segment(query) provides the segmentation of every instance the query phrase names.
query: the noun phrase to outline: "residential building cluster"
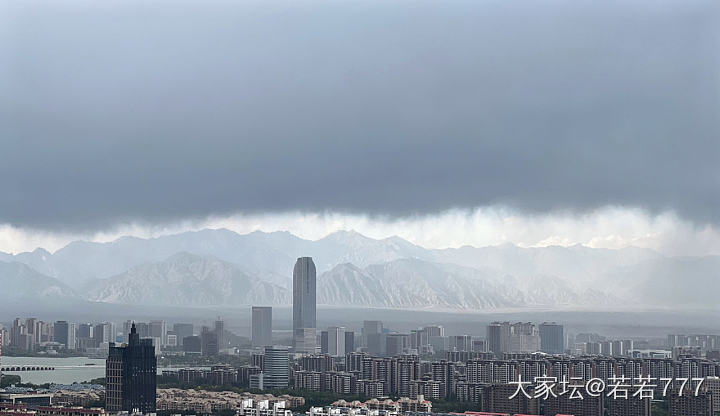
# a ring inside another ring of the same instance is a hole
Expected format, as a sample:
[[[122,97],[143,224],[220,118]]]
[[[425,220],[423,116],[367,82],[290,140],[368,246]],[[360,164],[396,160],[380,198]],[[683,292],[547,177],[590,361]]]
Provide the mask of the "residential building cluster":
[[[73,406],[63,406],[59,405],[45,406],[29,406],[24,403],[13,404],[5,402],[0,402],[0,416],[104,416],[110,414],[103,408],[96,407],[94,408],[89,408]]]
[[[157,411],[190,411],[205,414],[215,413],[225,410],[242,410],[242,414],[253,415],[249,409],[281,409],[298,407],[305,404],[305,399],[301,397],[288,395],[276,396],[269,394],[238,393],[230,391],[212,391],[189,389],[158,389],[157,394]],[[266,416],[261,413],[256,416]]]
[[[343,361],[321,354],[302,357],[293,365],[292,374],[295,388],[302,389],[378,397],[388,395],[415,397],[422,395],[432,400],[452,398],[462,401],[477,401],[480,389],[486,385],[505,384],[516,381],[519,376],[526,381],[533,381],[536,377],[553,376],[560,380],[564,377],[585,379],[598,378],[606,382],[615,377],[626,377],[630,379],[647,376],[655,378],[697,378],[716,377],[720,375],[720,362],[689,356],[678,359],[653,359],[620,357],[549,355],[542,353],[508,353],[499,358],[469,356],[466,360],[451,359],[456,353],[448,352],[448,359],[436,361],[425,361],[414,355],[401,355],[393,357],[377,357],[364,352],[347,353]]]
[[[392,400],[388,398],[375,398],[365,401],[351,401],[339,400],[333,403],[331,407],[342,407],[358,409],[379,410],[399,412],[403,413],[408,412],[419,412],[428,413],[432,412],[432,402],[426,399],[421,395],[414,399],[402,397],[397,400]]]
[[[164,376],[177,378],[178,381],[182,383],[202,385],[214,385],[219,386],[238,383],[244,384],[248,384],[249,380],[249,374],[260,373],[260,368],[249,366],[244,366],[240,368],[236,368],[226,365],[215,365],[208,369],[202,369],[192,368],[173,370],[163,370],[162,375]],[[255,371],[250,372],[246,369],[255,369]]]
[[[52,403],[55,405],[59,405],[69,407],[90,407],[98,403],[101,403],[105,401],[105,389],[87,389],[85,390],[59,390],[53,391],[53,396]]]

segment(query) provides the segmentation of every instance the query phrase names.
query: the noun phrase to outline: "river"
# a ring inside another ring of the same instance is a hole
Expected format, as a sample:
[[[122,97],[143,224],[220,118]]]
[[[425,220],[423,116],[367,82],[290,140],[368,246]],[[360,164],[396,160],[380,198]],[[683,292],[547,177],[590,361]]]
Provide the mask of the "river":
[[[66,358],[48,357],[2,357],[1,367],[16,366],[51,366],[56,370],[46,371],[5,372],[5,374],[19,375],[24,383],[42,384],[49,383],[70,384],[77,382],[89,381],[95,378],[100,378],[105,377],[105,359],[94,359],[83,357],[70,357]],[[177,370],[181,368],[200,369],[204,370],[210,367],[184,366],[178,366],[176,367],[157,367],[158,375],[164,370]]]
[[[49,366],[56,367],[54,371],[38,371],[6,372],[5,374],[19,375],[23,382],[27,382],[36,384],[53,383],[70,384],[74,382],[90,381],[91,379],[105,377],[105,359],[92,359],[84,357],[70,357],[66,358],[48,357],[2,357],[2,367],[17,365],[24,365]]]

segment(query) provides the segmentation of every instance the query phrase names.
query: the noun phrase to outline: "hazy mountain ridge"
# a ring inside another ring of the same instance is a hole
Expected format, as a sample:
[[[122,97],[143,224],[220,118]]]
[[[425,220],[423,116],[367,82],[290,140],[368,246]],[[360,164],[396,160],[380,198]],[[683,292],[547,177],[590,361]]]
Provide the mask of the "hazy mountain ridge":
[[[69,244],[52,254],[42,249],[15,255],[0,252],[0,261],[16,261],[24,263],[42,273],[59,279],[75,287],[80,287],[89,280],[107,278],[124,272],[137,265],[161,261],[179,252],[186,252],[204,256],[210,256],[241,265],[244,270],[263,274],[270,273],[281,276],[290,276],[295,259],[302,256],[311,256],[315,258],[319,273],[330,269],[338,264],[349,262],[362,266],[417,255],[427,250],[396,237],[382,240],[374,240],[351,231],[341,231],[315,241],[302,239],[288,232],[278,232],[266,233],[258,231],[243,235],[224,229],[213,230],[207,229],[154,238],[144,239],[133,237],[123,237],[111,242],[101,243],[78,241]]]
[[[699,307],[714,307],[710,298],[691,298],[693,282],[715,286],[720,280],[720,257],[676,258],[663,256],[651,250],[631,247],[617,250],[588,248],[583,246],[524,248],[509,244],[479,248],[469,246],[447,249],[426,249],[396,237],[376,240],[351,231],[336,232],[316,241],[306,240],[285,232],[238,234],[227,229],[190,232],[150,239],[124,237],[109,243],[73,242],[52,254],[42,249],[15,255],[0,253],[0,261],[19,262],[71,286],[84,297],[97,301],[119,303],[149,303],[155,293],[167,304],[215,305],[248,303],[289,304],[292,266],[297,257],[306,255],[314,257],[318,270],[318,302],[322,304],[404,308],[482,309],[527,307],[578,307],[623,305],[632,300],[639,305],[664,306],[670,298],[679,303],[693,302]]]
[[[0,299],[61,299],[74,298],[78,296],[75,291],[57,279],[43,275],[25,264],[18,262],[4,262],[0,261]]]
[[[108,279],[99,280],[90,285],[86,295],[90,300],[111,303],[204,306],[259,303],[268,304],[289,304],[291,297],[290,292],[286,289],[246,273],[229,263],[188,253],[178,253],[163,261],[136,266],[124,273]]]
[[[506,280],[489,278],[470,268],[432,263],[416,259],[400,259],[381,264],[372,265],[362,269],[349,263],[345,263],[319,275],[317,285],[318,303],[322,305],[368,307],[430,309],[495,309],[518,308],[525,306],[565,306],[581,300],[582,296],[563,286],[559,303],[557,295],[519,290]],[[87,290],[86,297],[92,301],[126,304],[184,305],[195,306],[243,305],[258,303],[273,305],[287,305],[291,303],[291,291],[266,281],[262,277],[246,273],[231,263],[187,253],[178,253],[161,262],[140,265],[112,278],[95,281]],[[599,291],[595,301],[587,305],[595,305],[599,299],[608,299]]]
[[[38,252],[21,253],[14,256],[8,254],[0,255],[0,260],[11,261],[20,261],[49,276],[55,277],[75,287],[80,287],[89,281],[106,278],[125,272],[137,265],[161,261],[179,252],[187,252],[207,256],[212,256],[231,262],[243,262],[245,270],[275,272],[282,267],[286,268],[288,263],[292,264],[295,259],[265,243],[264,238],[272,239],[272,233],[253,233],[241,235],[228,230],[221,229],[182,233],[155,238],[145,239],[134,237],[123,237],[111,242],[101,243],[78,241],[69,244],[52,254],[46,251]],[[285,241],[294,239],[304,241],[288,233],[280,233],[285,235]]]
[[[342,264],[318,277],[318,302],[322,304],[345,304],[357,306],[396,308],[488,309],[522,306],[519,303],[487,281],[480,279],[473,279],[444,270],[443,266],[414,259],[402,259],[361,269],[351,264]]]

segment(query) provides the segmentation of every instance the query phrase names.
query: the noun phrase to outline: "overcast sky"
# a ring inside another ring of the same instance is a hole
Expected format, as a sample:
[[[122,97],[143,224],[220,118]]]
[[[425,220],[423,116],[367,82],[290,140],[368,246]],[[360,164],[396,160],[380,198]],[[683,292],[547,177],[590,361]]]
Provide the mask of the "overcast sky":
[[[123,234],[150,235],[208,226],[227,226],[238,231],[286,229],[314,238],[336,229],[353,228],[377,237],[399,234],[427,246],[513,242],[524,245],[581,244],[613,247],[634,244],[681,254],[720,252],[720,3],[714,0],[642,1],[259,1],[21,1],[3,1],[0,9],[0,251],[21,251],[42,245],[54,250],[72,238],[107,239]]]

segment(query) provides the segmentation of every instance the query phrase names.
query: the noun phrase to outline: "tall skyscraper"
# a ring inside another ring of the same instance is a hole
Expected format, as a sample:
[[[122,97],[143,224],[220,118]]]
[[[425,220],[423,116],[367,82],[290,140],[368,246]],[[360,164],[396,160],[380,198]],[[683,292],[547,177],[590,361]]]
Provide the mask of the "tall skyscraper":
[[[356,351],[355,350],[355,333],[352,331],[346,331],[345,334],[345,354]]]
[[[103,343],[115,342],[116,332],[116,328],[114,323],[108,322],[98,324],[93,327],[93,339],[98,346]]]
[[[217,333],[206,326],[203,326],[201,332],[200,336],[201,342],[201,354],[204,356],[215,356],[219,354],[219,350],[218,339]]]
[[[67,348],[69,348],[69,333],[70,327],[67,321],[58,321],[54,323],[53,332],[54,330],[54,338],[55,342],[58,342],[62,344]]]
[[[564,352],[564,341],[563,326],[555,323],[548,323],[546,322],[539,325],[541,351],[551,354],[560,354]]]
[[[293,272],[293,333],[294,347],[296,352],[314,353],[316,346],[316,267],[311,257],[302,257],[297,259]]]
[[[320,353],[323,354],[327,354],[329,350],[329,335],[327,330],[320,332]]]
[[[472,337],[469,335],[455,335],[450,338],[450,347],[456,351],[471,351],[472,347]]]
[[[423,330],[427,332],[428,336],[428,337],[435,336],[445,336],[444,326],[434,325],[429,325],[431,326],[427,326],[423,327]]]
[[[38,322],[39,322],[37,318],[27,318],[25,325],[28,337],[28,349],[34,350],[36,346],[39,342],[38,341],[38,331],[39,333]]]
[[[410,334],[405,334],[394,333],[390,334],[387,334],[385,338],[385,355],[392,357],[398,355],[403,354],[410,345]]]
[[[504,352],[508,351],[509,346],[510,326],[510,322],[492,322],[487,328],[487,337],[489,350],[499,356]]]
[[[157,361],[154,348],[151,339],[140,339],[135,326],[133,324],[128,337],[129,341],[127,345],[117,346],[111,342],[106,367],[106,410],[113,412],[126,411],[131,412],[136,409],[143,413],[156,412],[156,389]]]
[[[368,345],[368,336],[370,335],[379,334],[383,333],[383,325],[381,321],[367,320],[363,322],[362,334],[363,338],[363,344],[366,348]]]
[[[95,342],[95,344],[99,346],[100,344],[106,340],[107,336],[105,332],[105,328],[104,324],[98,324],[93,327],[93,339]]]
[[[368,352],[374,355],[379,355],[381,356],[385,354],[385,336],[382,321],[363,321],[363,342]]]
[[[503,353],[508,352],[525,353],[540,351],[540,336],[537,328],[534,324],[527,322],[526,323],[520,322],[512,324],[508,322],[493,322],[487,328],[488,349],[499,356]]]
[[[92,333],[93,329],[92,325],[88,323],[82,323],[78,326],[77,333],[77,338],[80,338],[89,339],[92,337]]]
[[[106,322],[105,325],[105,333],[107,336],[107,340],[104,342],[113,342],[116,340],[117,336],[117,328],[115,323],[111,322]]]
[[[218,316],[215,322],[215,332],[217,336],[218,348],[221,350],[227,348],[227,342],[225,336],[224,321]]]
[[[252,326],[251,330],[252,334],[252,345],[255,347],[263,347],[272,345],[272,307],[264,307],[252,306]]]
[[[294,348],[295,352],[302,353],[315,353],[317,348],[317,333],[315,328],[300,328],[294,331]]]
[[[76,324],[74,323],[70,323],[69,325],[68,340],[67,348],[71,350],[77,349],[76,348]]]
[[[519,321],[518,323],[512,324],[510,328],[509,352],[518,352],[523,353],[536,352],[540,350],[540,337],[537,327],[533,324],[529,322],[524,323]]]
[[[150,322],[149,325],[150,337],[154,339],[155,345],[159,345],[162,346],[166,345],[167,326],[165,321],[156,320]]]
[[[337,357],[344,356],[346,352],[345,349],[345,327],[330,327],[327,332],[328,334],[328,354]]]
[[[76,347],[81,350],[89,348],[93,348],[98,346],[97,341],[93,338],[94,330],[94,326],[89,323],[82,323],[77,326],[76,343]]]

